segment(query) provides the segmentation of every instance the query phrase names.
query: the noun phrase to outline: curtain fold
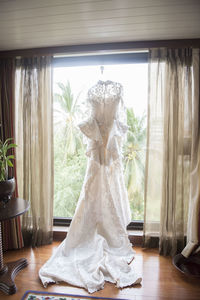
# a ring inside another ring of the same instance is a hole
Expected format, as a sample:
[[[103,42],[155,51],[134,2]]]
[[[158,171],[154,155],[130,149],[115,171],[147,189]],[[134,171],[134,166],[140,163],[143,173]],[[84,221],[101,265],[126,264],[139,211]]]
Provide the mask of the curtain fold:
[[[4,142],[7,138],[11,138],[15,139],[14,134],[14,97],[15,79],[14,81],[15,75],[15,63],[13,59],[0,59],[0,139]],[[3,250],[15,249],[22,248],[24,244],[23,245],[23,240],[21,230],[21,223],[20,216],[16,218],[12,219],[1,222],[2,224],[2,234]],[[9,177],[15,177],[16,185],[14,196],[17,197],[18,195],[17,183],[16,170],[16,163],[14,159],[13,163],[15,168],[9,168]],[[9,151],[15,155],[15,148]]]
[[[16,139],[18,146],[16,151],[18,168],[17,169],[19,196],[30,201],[30,211],[23,216],[22,226],[24,241],[27,245],[38,246],[52,242],[53,210],[53,187],[54,183],[53,156],[53,135],[52,110],[52,83],[51,56],[41,57],[23,58],[17,61],[16,84]]]
[[[186,241],[187,224],[188,214],[188,208],[190,197],[191,179],[190,175],[191,169],[192,152],[191,151],[194,138],[192,127],[196,123],[199,116],[194,113],[195,104],[198,100],[194,92],[194,70],[193,66],[195,53],[192,49],[152,49],[149,55],[149,88],[148,111],[147,142],[146,176],[145,191],[144,246],[152,247],[159,244],[159,250],[161,254],[168,255],[173,255],[184,248]]]

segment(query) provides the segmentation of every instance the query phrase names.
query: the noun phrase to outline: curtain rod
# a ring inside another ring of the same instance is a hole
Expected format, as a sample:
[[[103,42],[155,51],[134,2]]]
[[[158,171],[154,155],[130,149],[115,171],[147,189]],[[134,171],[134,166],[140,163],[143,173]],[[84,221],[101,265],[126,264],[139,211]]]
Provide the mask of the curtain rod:
[[[72,45],[64,46],[60,46],[46,47],[26,49],[21,49],[4,51],[0,51],[0,57],[11,57],[23,56],[46,55],[59,55],[71,53],[80,53],[93,52],[105,53],[105,52],[117,50],[120,51],[141,49],[159,48],[163,47],[172,48],[196,47],[200,48],[200,38],[196,39],[189,39],[167,40],[145,41],[139,41],[117,42],[108,43],[94,44]]]

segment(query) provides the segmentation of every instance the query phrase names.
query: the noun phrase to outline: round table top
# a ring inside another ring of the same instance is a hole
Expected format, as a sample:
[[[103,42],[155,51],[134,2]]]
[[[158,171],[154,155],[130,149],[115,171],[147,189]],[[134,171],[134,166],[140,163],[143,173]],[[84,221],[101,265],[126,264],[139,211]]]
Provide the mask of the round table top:
[[[0,203],[0,221],[1,221],[13,218],[25,213],[29,208],[29,204],[28,201],[25,200],[20,198],[12,198],[7,204],[3,205],[3,203]]]

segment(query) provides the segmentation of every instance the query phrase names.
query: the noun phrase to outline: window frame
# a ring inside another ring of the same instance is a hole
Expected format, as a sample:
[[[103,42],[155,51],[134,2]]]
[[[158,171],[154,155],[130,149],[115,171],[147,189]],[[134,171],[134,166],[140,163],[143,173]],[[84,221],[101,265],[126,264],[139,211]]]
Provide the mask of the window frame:
[[[56,226],[65,226],[69,227],[71,223],[72,219],[73,218],[61,217],[53,217],[53,225]],[[131,221],[131,223],[127,226],[127,230],[143,230],[143,226],[144,222],[142,221]]]
[[[100,65],[123,64],[131,64],[148,63],[148,50],[140,50],[142,51],[133,52],[129,51],[129,52],[107,53],[102,54],[100,53],[95,53],[93,54],[89,53],[71,54],[58,56],[54,56],[52,62],[53,68],[60,67],[65,67],[93,65]],[[53,226],[70,226],[72,218],[62,217],[53,217]],[[127,230],[143,230],[144,221],[133,221],[127,226]]]

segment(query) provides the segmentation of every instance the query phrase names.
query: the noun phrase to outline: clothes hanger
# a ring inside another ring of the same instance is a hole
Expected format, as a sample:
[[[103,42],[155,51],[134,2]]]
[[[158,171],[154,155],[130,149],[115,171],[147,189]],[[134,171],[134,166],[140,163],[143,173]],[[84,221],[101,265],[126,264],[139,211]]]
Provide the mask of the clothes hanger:
[[[108,79],[105,74],[105,66],[101,65],[100,68],[100,74],[99,83],[108,83],[112,81]]]
[[[100,67],[101,76],[103,77],[104,70],[104,66],[102,64]]]

